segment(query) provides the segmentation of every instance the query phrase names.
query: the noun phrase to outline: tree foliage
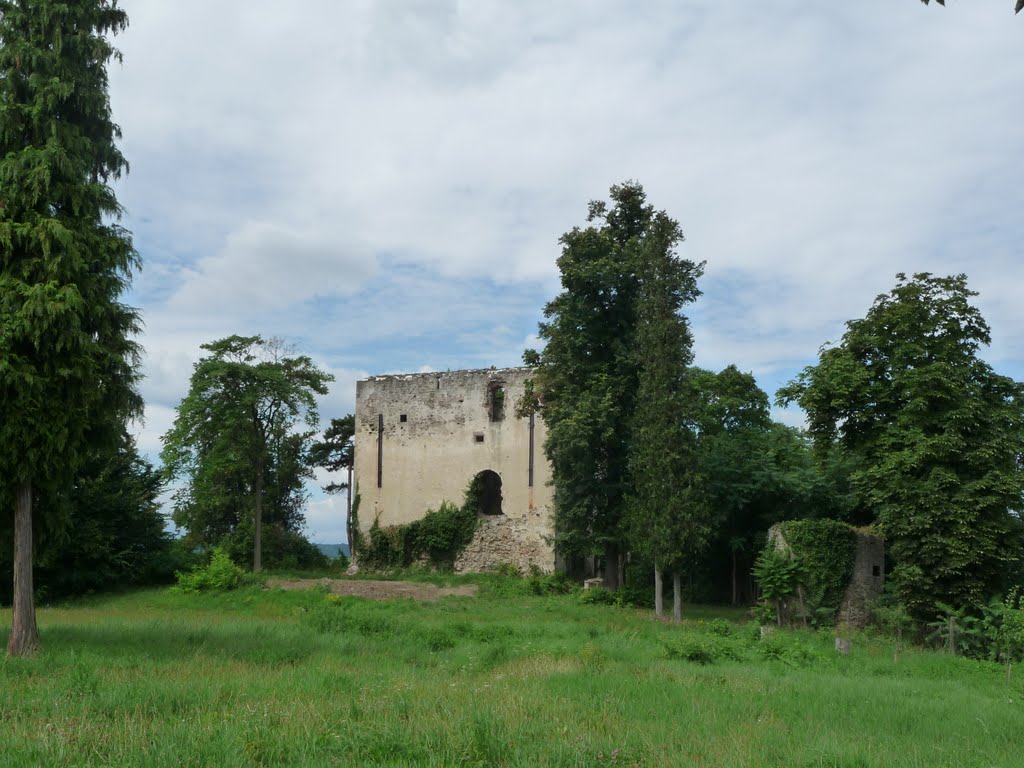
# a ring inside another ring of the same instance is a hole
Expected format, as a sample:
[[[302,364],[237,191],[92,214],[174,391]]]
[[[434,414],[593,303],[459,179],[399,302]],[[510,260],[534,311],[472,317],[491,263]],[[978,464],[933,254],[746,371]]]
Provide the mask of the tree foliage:
[[[315,395],[324,395],[333,377],[319,370],[307,356],[290,357],[279,340],[234,336],[202,345],[209,353],[195,365],[189,392],[178,407],[174,427],[165,435],[162,455],[168,479],[185,481],[175,495],[174,519],[195,542],[210,546],[240,529],[251,531],[254,571],[262,566],[262,530],[265,505],[268,522],[284,530],[297,531],[304,522],[301,509],[304,499],[302,482],[309,472],[308,450],[314,431],[318,418]]]
[[[864,318],[850,321],[840,343],[821,351],[819,361],[778,393],[780,403],[796,402],[807,412],[810,432],[823,451],[840,445],[858,461],[849,478],[858,503],[871,510],[897,564],[892,575],[904,600],[917,616],[930,616],[938,600],[961,606],[978,606],[1003,587],[1007,563],[1019,557],[1021,500],[1024,487],[1020,461],[1024,448],[1024,387],[995,371],[977,355],[981,346],[989,344],[989,328],[972,302],[965,275],[937,277],[924,273],[909,278],[900,273],[895,289],[878,297]]]
[[[838,449],[816,461],[810,442],[801,431],[770,420],[768,395],[758,386],[753,376],[731,365],[718,372],[695,368],[689,372],[698,406],[698,455],[714,514],[713,533],[705,556],[690,579],[704,599],[722,599],[728,579],[733,604],[755,597],[750,569],[770,526],[787,519],[820,517],[848,520],[852,514],[845,489],[849,468],[843,452]]]
[[[1024,0],[1016,0],[1015,5],[1015,14],[1020,12],[1024,7]],[[936,3],[940,5],[945,6],[945,0],[935,0]],[[928,5],[930,0],[921,0],[922,4]]]
[[[35,581],[38,593],[53,598],[165,581],[173,576],[174,565],[159,499],[163,486],[161,476],[138,452],[133,440],[126,434],[115,444],[101,444],[86,451],[73,483],[69,488],[39,495],[36,507],[47,518],[60,521],[60,525],[45,527],[37,538]],[[0,562],[5,570],[10,568],[10,530],[0,531]],[[10,583],[0,585],[0,602],[10,600]]]
[[[641,363],[636,353],[639,281],[635,260],[655,217],[641,186],[631,182],[611,187],[611,208],[605,202],[590,203],[587,228],[577,227],[561,236],[562,252],[558,260],[563,291],[546,305],[538,334],[546,345],[541,352],[527,350],[523,361],[536,368],[533,395],[540,407],[548,432],[544,448],[552,468],[554,491],[554,536],[556,548],[566,557],[605,553],[610,577],[614,575],[624,540],[623,511],[626,498],[633,490],[629,459]]]
[[[629,253],[638,277],[636,351],[640,363],[629,458],[632,489],[627,498],[627,528],[631,551],[646,557],[659,568],[677,574],[702,552],[711,534],[711,512],[698,456],[697,437],[697,404],[687,371],[692,359],[692,335],[682,309],[698,297],[697,279],[704,267],[676,256],[676,246],[684,239],[678,224],[662,211],[652,215],[643,235],[635,240]]]
[[[332,419],[321,440],[314,443],[310,449],[309,458],[312,465],[334,473],[353,468],[354,457],[354,438],[355,426],[353,413],[340,418]],[[329,494],[335,494],[348,489],[348,482],[337,482],[332,480],[322,489]]]
[[[138,260],[129,234],[115,223],[121,211],[110,183],[128,168],[115,143],[121,134],[111,118],[106,63],[119,56],[108,38],[126,27],[127,19],[114,0],[0,2],[0,364],[0,505],[15,512],[15,611],[9,649],[12,654],[31,653],[37,641],[31,600],[31,502],[36,490],[56,491],[67,484],[81,462],[86,445],[95,444],[100,430],[114,428],[141,405],[135,387],[138,349],[131,339],[139,324],[136,312],[118,301]]]

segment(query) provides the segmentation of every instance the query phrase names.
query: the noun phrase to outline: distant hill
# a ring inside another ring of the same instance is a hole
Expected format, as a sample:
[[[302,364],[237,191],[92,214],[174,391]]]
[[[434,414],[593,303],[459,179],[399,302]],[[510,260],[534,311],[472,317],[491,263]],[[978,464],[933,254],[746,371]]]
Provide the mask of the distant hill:
[[[345,554],[346,557],[351,557],[349,545],[345,543],[339,544],[314,544],[326,557],[333,559],[337,558],[339,551]]]

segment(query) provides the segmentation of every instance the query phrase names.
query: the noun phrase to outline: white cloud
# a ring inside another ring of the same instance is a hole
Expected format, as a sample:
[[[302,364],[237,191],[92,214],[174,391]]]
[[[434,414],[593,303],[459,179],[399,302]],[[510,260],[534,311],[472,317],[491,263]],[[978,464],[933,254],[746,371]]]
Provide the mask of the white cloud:
[[[341,236],[318,232],[315,226],[292,228],[267,222],[246,222],[229,234],[223,248],[214,256],[201,259],[194,268],[186,270],[181,284],[167,305],[172,312],[211,316],[246,314],[250,316],[285,308],[306,300],[318,297],[331,298],[353,293],[375,272],[375,259],[366,249],[346,243]]]
[[[1020,23],[998,2],[926,8],[912,0],[833,3],[628,2],[624,0],[500,3],[495,0],[247,2],[122,0],[133,26],[119,39],[126,62],[111,72],[113,105],[133,172],[117,187],[146,265],[134,293],[147,321],[146,397],[165,410],[181,399],[201,343],[235,332],[285,336],[341,375],[323,409],[325,418],[351,411],[356,376],[398,369],[513,364],[557,285],[558,236],[585,217],[586,202],[626,178],[642,180],[653,203],[679,219],[688,238],[681,253],[709,264],[694,319],[699,364],[717,368],[733,362],[773,387],[811,360],[822,342],[839,337],[846,319],[861,316],[899,271],[967,272],[993,330],[992,361],[1024,378],[1024,305],[1016,296],[1024,229],[1016,210],[1024,156]]]

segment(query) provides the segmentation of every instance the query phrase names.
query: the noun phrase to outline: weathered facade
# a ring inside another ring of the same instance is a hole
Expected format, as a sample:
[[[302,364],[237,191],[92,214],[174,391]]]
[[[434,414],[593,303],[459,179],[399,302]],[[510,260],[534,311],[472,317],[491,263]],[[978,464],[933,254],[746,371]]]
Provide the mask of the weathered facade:
[[[516,410],[532,371],[526,367],[380,376],[357,382],[355,425],[355,478],[360,499],[359,524],[365,534],[375,521],[382,526],[410,523],[447,500],[461,505],[467,485],[474,477],[481,476],[484,491],[479,510],[480,524],[472,542],[455,561],[457,571],[489,570],[507,562],[525,570],[534,565],[545,571],[554,570],[555,556],[550,542],[552,499],[550,468],[543,454],[544,426],[540,417],[517,417]]]
[[[861,629],[867,626],[871,620],[869,605],[883,594],[885,573],[885,547],[883,538],[858,529],[856,533],[856,552],[853,572],[837,616],[837,624],[855,629]]]

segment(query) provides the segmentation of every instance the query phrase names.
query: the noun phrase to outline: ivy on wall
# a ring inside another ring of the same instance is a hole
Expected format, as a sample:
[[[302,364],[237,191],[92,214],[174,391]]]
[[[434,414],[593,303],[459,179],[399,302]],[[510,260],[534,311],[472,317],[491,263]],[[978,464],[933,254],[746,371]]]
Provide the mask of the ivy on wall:
[[[809,519],[783,522],[779,525],[782,536],[791,553],[800,565],[804,585],[810,594],[815,595],[819,604],[831,608],[838,608],[853,574],[856,552],[856,531],[848,524],[833,520],[821,519]]]
[[[393,567],[406,567],[425,561],[435,568],[449,570],[453,568],[456,557],[471,541],[478,525],[482,480],[476,476],[467,487],[462,506],[457,506],[450,502],[443,502],[437,510],[429,510],[422,519],[404,525],[382,526],[375,520],[366,537],[353,535],[355,552],[357,551],[360,564],[373,570]],[[357,530],[356,510],[358,505],[353,505],[353,531]]]

